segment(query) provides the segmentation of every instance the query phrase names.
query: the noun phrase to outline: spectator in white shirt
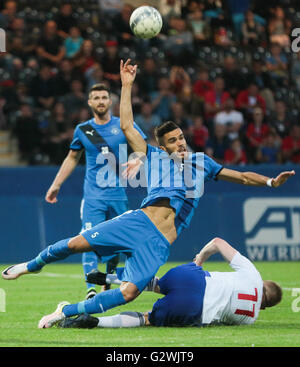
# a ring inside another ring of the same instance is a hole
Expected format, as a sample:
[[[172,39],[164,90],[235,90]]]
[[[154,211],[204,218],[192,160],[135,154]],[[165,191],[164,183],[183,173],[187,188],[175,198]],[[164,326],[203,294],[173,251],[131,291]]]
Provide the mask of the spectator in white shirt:
[[[215,116],[214,120],[215,124],[217,124],[226,125],[227,129],[227,133],[228,137],[232,140],[239,136],[239,132],[244,122],[244,118],[242,113],[234,109],[235,104],[234,100],[232,98],[228,98],[224,103],[224,107],[222,111],[218,112]]]

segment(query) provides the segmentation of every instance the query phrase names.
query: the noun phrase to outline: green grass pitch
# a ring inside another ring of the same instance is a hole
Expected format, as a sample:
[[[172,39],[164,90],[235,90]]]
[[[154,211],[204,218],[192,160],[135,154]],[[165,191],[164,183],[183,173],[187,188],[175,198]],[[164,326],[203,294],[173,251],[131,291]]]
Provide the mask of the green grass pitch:
[[[46,314],[53,312],[58,302],[65,300],[74,303],[83,300],[85,293],[85,287],[82,274],[82,267],[78,264],[58,264],[46,266],[40,274],[24,276],[14,281],[8,281],[0,280],[0,288],[4,290],[6,297],[6,306],[0,313],[0,347],[155,347],[293,347],[300,346],[300,289],[297,296],[292,294],[292,290],[300,287],[300,265],[296,262],[258,262],[256,265],[263,278],[277,281],[284,288],[282,301],[278,306],[260,312],[259,318],[255,324],[250,326],[212,326],[204,328],[161,328],[149,327],[129,329],[95,329],[91,330],[65,329],[54,328],[41,330],[37,328],[38,321]],[[150,310],[153,303],[158,299],[159,295],[149,292],[145,292],[134,301],[128,304],[109,311],[105,315],[112,315],[126,310],[137,311],[145,311]],[[218,262],[208,262],[204,268],[210,271],[231,271],[226,263]],[[158,276],[162,276],[167,270],[178,264],[168,263],[159,270]],[[0,269],[4,270],[4,264]]]

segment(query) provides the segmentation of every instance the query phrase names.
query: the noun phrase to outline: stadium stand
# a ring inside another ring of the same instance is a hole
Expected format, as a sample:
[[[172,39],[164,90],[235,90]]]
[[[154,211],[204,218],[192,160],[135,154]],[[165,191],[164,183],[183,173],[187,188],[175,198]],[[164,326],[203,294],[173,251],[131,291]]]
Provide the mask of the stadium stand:
[[[7,52],[0,54],[0,166],[60,164],[67,152],[75,124],[90,118],[86,103],[88,87],[97,82],[105,82],[111,87],[114,101],[113,113],[117,115],[120,84],[118,71],[120,58],[131,58],[140,65],[133,98],[134,112],[153,144],[153,130],[158,121],[169,119],[180,121],[191,149],[202,149],[224,163],[300,163],[299,109],[300,105],[300,52],[296,53],[291,50],[292,29],[300,26],[300,15],[296,0],[267,1],[233,0],[187,0],[149,1],[150,5],[157,6],[164,18],[163,30],[159,36],[150,40],[140,40],[133,36],[128,24],[133,8],[140,5],[139,1],[115,1],[116,8],[109,8],[109,2],[102,0],[45,0],[38,2],[31,0],[9,0],[0,5],[0,27],[7,32]],[[232,110],[242,113],[242,123],[236,125],[232,118]],[[222,128],[215,120],[222,113]],[[234,103],[225,103],[229,99]]]

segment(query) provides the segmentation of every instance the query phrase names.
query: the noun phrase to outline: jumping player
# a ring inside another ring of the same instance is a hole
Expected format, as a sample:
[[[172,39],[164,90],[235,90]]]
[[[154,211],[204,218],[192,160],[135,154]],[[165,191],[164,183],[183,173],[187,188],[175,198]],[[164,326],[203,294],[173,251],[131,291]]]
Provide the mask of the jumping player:
[[[95,251],[99,256],[111,256],[122,252],[127,256],[120,288],[109,290],[98,294],[91,299],[70,305],[65,303],[60,303],[55,312],[42,318],[39,324],[39,328],[48,328],[67,317],[85,313],[91,314],[100,313],[133,300],[140,294],[156,273],[160,266],[167,261],[170,246],[176,239],[182,230],[188,226],[200,199],[200,195],[193,198],[187,195],[189,190],[183,178],[183,174],[187,168],[191,169],[193,175],[197,169],[197,159],[203,162],[202,171],[204,182],[216,178],[247,185],[277,187],[285,183],[288,178],[294,175],[295,171],[283,172],[274,179],[251,172],[240,172],[224,168],[203,153],[188,154],[186,141],[180,128],[174,123],[168,121],[156,129],[156,137],[160,147],[158,148],[148,145],[133,124],[133,117],[131,101],[131,89],[136,75],[137,65],[132,66],[129,59],[124,65],[123,60],[120,65],[122,85],[120,111],[120,121],[121,127],[133,151],[143,154],[146,160],[147,174],[149,179],[147,189],[149,194],[143,201],[139,210],[131,211],[105,222],[101,223],[77,236],[59,241],[43,250],[36,258],[28,262],[8,267],[2,273],[3,279],[15,279],[24,274],[40,271],[46,264],[65,258],[74,253]],[[160,160],[164,161],[169,160],[169,170],[163,169],[161,165],[156,163]],[[170,176],[171,171],[173,179],[167,185],[163,185],[165,175]],[[173,159],[174,155],[178,158]]]
[[[110,178],[113,185],[106,185],[103,181],[104,175],[99,174],[99,170],[110,163],[105,163],[105,159],[111,152],[119,161],[119,147],[127,143],[126,139],[120,127],[120,118],[110,115],[110,109],[112,102],[109,89],[103,84],[95,84],[89,91],[88,103],[93,113],[93,118],[77,125],[74,132],[74,138],[70,145],[70,150],[46,195],[46,201],[53,204],[57,202],[57,196],[62,185],[74,170],[79,161],[84,149],[86,158],[86,173],[84,183],[84,192],[80,210],[82,225],[82,231],[90,229],[97,224],[105,221],[123,213],[129,210],[127,196],[125,190],[119,183],[118,170],[116,167],[107,167],[110,171]],[[98,267],[98,256],[93,252],[88,253],[83,253],[82,258],[83,269],[85,274]],[[118,263],[119,255],[115,255],[107,261],[106,270],[107,273],[113,273]],[[96,291],[93,284],[87,282],[87,299],[95,295]],[[136,124],[135,127],[141,134],[145,138],[146,137]]]

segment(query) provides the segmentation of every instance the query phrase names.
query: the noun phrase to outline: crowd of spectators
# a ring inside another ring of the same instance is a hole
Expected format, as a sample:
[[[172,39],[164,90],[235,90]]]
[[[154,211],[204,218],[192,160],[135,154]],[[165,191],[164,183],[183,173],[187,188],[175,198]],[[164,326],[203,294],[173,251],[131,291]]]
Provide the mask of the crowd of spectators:
[[[63,1],[47,0],[40,2],[29,0],[7,0],[0,7],[0,28],[6,29],[7,41],[7,52],[0,53],[0,129],[10,130],[18,140],[22,160],[29,164],[60,164],[68,151],[74,128],[77,124],[90,118],[91,113],[87,105],[87,92],[94,83],[104,82],[111,88],[113,102],[112,113],[118,116],[120,88],[119,63],[121,58],[132,58],[140,67],[134,86],[132,98],[135,120],[147,135],[150,142],[154,144],[153,130],[161,121],[172,120],[181,126],[191,150],[205,152],[221,163],[228,164],[267,163],[300,163],[300,53],[291,51],[292,29],[300,25],[300,14],[297,10],[296,1],[290,0],[275,1],[227,0],[173,0],[149,1],[152,5],[156,5],[163,17],[163,29],[159,36],[150,40],[138,40],[130,30],[129,21],[134,1],[110,0],[79,0]]]

